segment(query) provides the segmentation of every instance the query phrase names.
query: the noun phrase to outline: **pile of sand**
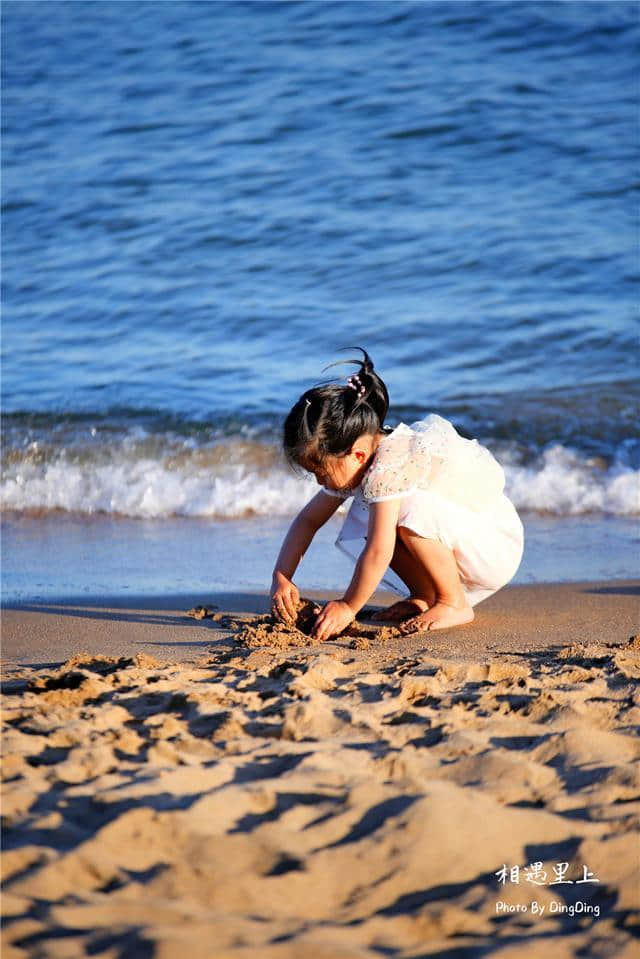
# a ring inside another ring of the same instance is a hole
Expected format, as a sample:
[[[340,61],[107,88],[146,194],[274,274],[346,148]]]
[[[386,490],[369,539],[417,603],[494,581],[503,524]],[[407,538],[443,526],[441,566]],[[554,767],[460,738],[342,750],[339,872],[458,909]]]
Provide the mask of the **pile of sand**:
[[[321,607],[309,599],[301,599],[297,605],[295,623],[284,622],[271,614],[252,618],[251,622],[238,623],[231,617],[227,618],[225,625],[236,632],[236,640],[241,644],[252,648],[267,647],[274,649],[281,649],[289,647],[307,647],[312,643],[319,642],[312,637],[312,631]]]
[[[312,631],[321,608],[319,604],[311,600],[303,598],[297,603],[297,613],[295,623],[285,622],[271,614],[241,619],[228,615],[218,619],[216,625],[227,629],[235,634],[235,639],[239,644],[252,648],[263,647],[274,651],[294,647],[306,647],[322,644],[312,636]],[[367,627],[354,621],[340,633],[340,637],[351,640],[351,648],[369,649],[372,640],[379,644],[407,634],[413,630],[409,623],[397,626]],[[363,610],[362,618],[366,619],[371,610]]]
[[[257,618],[236,629],[198,665],[158,664],[150,658],[76,657],[56,670],[16,668],[6,676],[4,707],[4,957],[113,957],[292,959],[365,959],[485,955],[490,947],[502,956],[632,955],[638,920],[637,832],[640,818],[638,644],[565,648],[560,654],[505,655],[473,664],[385,653],[377,659],[355,648],[291,644],[286,651],[263,646],[270,625]],[[538,885],[526,880],[524,870],[538,862],[547,879]],[[569,884],[550,884],[559,865],[567,862]],[[501,882],[496,872],[519,868],[519,881]],[[578,884],[585,868],[595,881]]]

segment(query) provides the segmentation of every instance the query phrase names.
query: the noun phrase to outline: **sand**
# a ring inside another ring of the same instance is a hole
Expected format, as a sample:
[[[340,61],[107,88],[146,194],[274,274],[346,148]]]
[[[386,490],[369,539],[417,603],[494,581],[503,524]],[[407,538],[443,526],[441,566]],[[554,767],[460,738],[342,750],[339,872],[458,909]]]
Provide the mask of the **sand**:
[[[441,957],[637,956],[639,892],[640,722],[640,582],[509,588],[479,608],[473,627],[407,636],[360,621],[345,635],[322,645],[272,626],[265,597],[185,597],[134,605],[71,602],[5,610],[3,617],[3,880],[3,957],[188,959],[351,959]],[[187,614],[197,604],[207,608],[202,620]]]

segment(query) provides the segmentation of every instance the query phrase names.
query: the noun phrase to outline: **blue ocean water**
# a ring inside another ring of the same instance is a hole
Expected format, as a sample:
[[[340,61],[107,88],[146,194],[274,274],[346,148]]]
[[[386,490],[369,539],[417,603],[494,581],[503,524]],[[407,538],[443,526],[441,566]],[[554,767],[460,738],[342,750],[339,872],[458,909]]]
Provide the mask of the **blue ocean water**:
[[[165,521],[178,515],[244,522],[247,516],[288,516],[308,497],[311,486],[286,473],[277,445],[280,421],[297,397],[346,346],[365,345],[390,388],[392,423],[437,411],[489,445],[505,467],[510,494],[525,515],[619,517],[628,529],[626,569],[638,542],[640,444],[638,368],[638,5],[631,2],[181,2],[4,2],[2,6],[3,429],[1,501],[6,516],[101,514]]]

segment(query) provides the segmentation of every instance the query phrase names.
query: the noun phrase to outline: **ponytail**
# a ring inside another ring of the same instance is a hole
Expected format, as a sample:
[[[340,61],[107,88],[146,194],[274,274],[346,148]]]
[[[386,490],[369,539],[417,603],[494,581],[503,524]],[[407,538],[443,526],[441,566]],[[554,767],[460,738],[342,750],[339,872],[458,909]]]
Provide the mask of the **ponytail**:
[[[382,428],[388,411],[389,399],[386,385],[374,370],[374,365],[368,354],[362,347],[352,347],[360,350],[363,355],[362,360],[350,360],[338,361],[325,369],[344,363],[350,363],[360,366],[358,372],[349,377],[347,381],[347,387],[355,391],[354,409],[361,403],[369,405],[378,418],[378,429]]]

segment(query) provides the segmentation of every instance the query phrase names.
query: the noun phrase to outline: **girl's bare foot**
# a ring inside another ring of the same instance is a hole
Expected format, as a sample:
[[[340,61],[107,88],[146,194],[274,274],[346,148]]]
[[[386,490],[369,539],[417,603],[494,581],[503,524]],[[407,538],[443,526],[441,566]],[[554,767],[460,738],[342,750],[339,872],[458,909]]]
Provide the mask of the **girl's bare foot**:
[[[410,625],[417,631],[427,630],[444,629],[471,623],[474,618],[474,611],[469,605],[454,606],[438,601],[433,606],[410,621]]]
[[[428,604],[425,600],[415,597],[410,597],[409,599],[396,602],[390,606],[374,615],[371,619],[381,622],[402,622],[428,610]]]

